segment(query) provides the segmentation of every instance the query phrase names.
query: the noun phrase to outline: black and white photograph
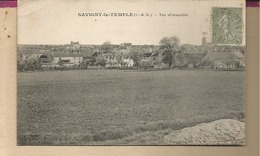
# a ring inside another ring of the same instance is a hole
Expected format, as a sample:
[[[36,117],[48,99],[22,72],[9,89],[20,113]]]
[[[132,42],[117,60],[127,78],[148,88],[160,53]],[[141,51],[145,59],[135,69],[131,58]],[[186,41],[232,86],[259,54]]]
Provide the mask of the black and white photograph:
[[[222,0],[192,0],[180,1],[154,0],[150,1],[106,0],[79,0],[75,1],[71,0],[18,0],[17,27],[17,146],[63,146],[146,145],[245,145],[246,136],[245,127],[246,122],[245,103],[246,46],[245,21],[245,1],[241,0],[226,1]]]

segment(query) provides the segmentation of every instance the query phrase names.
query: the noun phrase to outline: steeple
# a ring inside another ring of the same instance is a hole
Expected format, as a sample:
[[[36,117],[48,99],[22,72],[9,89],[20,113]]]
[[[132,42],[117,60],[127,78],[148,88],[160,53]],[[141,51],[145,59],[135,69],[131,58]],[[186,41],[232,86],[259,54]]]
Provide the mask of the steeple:
[[[203,35],[202,42],[202,46],[206,46],[206,38],[207,32],[203,32],[202,35]]]

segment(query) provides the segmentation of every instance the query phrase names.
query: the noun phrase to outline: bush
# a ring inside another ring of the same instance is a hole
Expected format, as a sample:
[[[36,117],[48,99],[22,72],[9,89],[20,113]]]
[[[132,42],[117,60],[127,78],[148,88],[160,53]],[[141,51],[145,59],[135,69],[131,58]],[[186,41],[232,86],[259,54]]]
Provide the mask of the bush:
[[[41,70],[41,64],[39,60],[37,59],[31,58],[33,59],[28,59],[21,61],[23,60],[18,60],[17,63],[17,67],[18,71],[30,71]]]
[[[95,61],[94,65],[99,66],[103,66],[103,68],[106,64],[106,59],[102,56],[98,56],[95,60]]]

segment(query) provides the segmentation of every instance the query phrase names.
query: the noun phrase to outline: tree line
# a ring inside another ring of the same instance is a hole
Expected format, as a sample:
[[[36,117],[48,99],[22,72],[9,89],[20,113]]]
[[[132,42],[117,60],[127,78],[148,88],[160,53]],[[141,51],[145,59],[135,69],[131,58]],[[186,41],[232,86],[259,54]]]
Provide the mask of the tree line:
[[[174,57],[175,53],[180,51],[180,41],[178,37],[176,36],[172,36],[170,37],[164,37],[160,40],[159,45],[159,49],[162,53],[162,59],[161,61],[166,64],[168,64],[169,68],[173,67],[174,61]],[[42,70],[41,66],[42,62],[41,60],[36,58],[32,58],[25,56],[25,59],[22,59],[22,58],[18,56],[17,63],[17,67],[18,71],[29,71]],[[76,67],[76,66],[73,68],[86,68],[90,65],[91,66],[105,66],[107,62],[106,61],[105,57],[101,56],[103,55],[99,55],[97,56],[92,58],[92,59],[82,63]],[[134,65],[138,70],[138,68],[141,64],[141,58],[144,56],[139,51],[132,50],[131,49],[130,56],[134,63]],[[105,53],[112,53],[113,51],[113,47],[110,41],[107,41],[101,45],[101,51]],[[60,65],[62,65],[62,62],[60,62]],[[119,61],[119,63],[124,63]]]

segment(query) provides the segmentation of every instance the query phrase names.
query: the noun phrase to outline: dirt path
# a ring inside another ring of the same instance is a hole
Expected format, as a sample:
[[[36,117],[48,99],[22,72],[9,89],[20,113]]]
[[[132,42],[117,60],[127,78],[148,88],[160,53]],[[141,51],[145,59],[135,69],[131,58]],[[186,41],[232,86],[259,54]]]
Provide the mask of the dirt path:
[[[245,144],[245,123],[236,120],[228,119],[223,119],[215,121],[208,123],[203,123],[192,127],[186,128],[180,130],[174,131],[168,135],[164,137],[164,139],[167,144],[182,145],[241,145]]]

